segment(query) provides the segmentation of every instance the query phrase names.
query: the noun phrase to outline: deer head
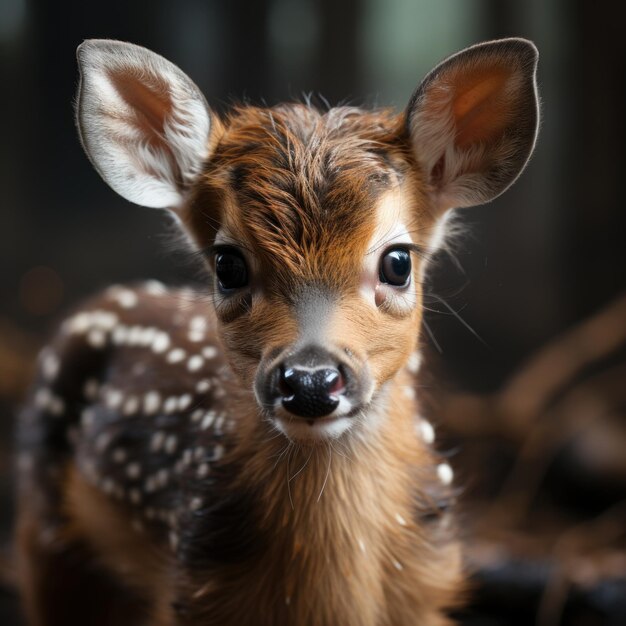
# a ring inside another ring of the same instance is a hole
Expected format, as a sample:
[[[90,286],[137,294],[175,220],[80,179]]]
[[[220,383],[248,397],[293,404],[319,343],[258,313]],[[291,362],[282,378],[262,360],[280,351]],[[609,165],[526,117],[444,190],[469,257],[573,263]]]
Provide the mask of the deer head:
[[[341,107],[322,112],[302,104],[287,104],[269,108],[237,107],[222,119],[211,111],[199,90],[181,70],[153,52],[131,44],[104,40],[88,40],[77,51],[81,75],[76,118],[85,151],[104,180],[128,201],[150,207],[166,209],[176,216],[193,246],[204,253],[211,278],[205,289],[212,299],[227,357],[243,385],[254,391],[259,413],[291,439],[312,440],[336,437],[349,430],[376,428],[380,408],[388,401],[396,376],[416,347],[422,313],[422,281],[427,260],[441,242],[449,210],[487,202],[506,190],[523,170],[534,146],[539,119],[535,79],[537,52],[531,42],[516,38],[478,44],[449,58],[433,70],[416,89],[404,113]]]

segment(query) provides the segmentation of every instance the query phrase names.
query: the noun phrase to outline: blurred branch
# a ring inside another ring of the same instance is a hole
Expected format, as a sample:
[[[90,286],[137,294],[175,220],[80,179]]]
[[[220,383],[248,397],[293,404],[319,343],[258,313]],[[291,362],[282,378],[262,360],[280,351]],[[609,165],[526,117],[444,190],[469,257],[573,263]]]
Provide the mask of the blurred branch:
[[[492,609],[505,615],[516,614],[503,598],[516,602],[519,610],[527,612],[529,623],[547,626],[570,623],[565,615],[578,615],[578,606],[591,616],[610,616],[616,624],[626,617],[626,601],[620,602],[614,598],[626,597],[626,349],[626,294],[547,345],[529,360],[499,393],[483,396],[466,394],[440,395],[441,421],[448,433],[461,443],[457,463],[478,489],[467,493],[465,502],[472,528],[468,557],[481,586],[476,595]],[[595,618],[580,623],[606,623]]]
[[[611,356],[626,345],[626,295],[622,295],[603,310],[550,343],[536,354],[510,381],[502,391],[496,394],[485,396],[466,394],[455,395],[442,401],[442,420],[453,433],[465,436],[495,434],[518,441],[525,439],[531,424],[537,421],[568,387],[575,383],[575,378],[592,365]]]

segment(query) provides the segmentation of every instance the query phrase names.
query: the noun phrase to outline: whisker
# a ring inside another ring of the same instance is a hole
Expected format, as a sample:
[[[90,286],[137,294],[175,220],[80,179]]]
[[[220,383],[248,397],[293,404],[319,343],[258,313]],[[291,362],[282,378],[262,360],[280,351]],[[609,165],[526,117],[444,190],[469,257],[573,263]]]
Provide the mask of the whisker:
[[[317,502],[321,501],[320,500],[328,480],[330,472],[332,457],[332,450],[329,445],[327,448],[328,452],[328,464],[325,478],[319,495],[317,499]]]
[[[448,310],[472,335],[486,347],[488,348],[490,347],[482,338],[460,315],[457,311],[442,298],[435,295],[436,299],[444,306],[448,309]]]
[[[273,469],[275,469],[283,458],[284,458],[285,454],[288,453],[293,444],[290,440],[288,440],[286,445],[283,449],[279,454],[277,459],[274,465]]]
[[[439,353],[443,354],[442,348],[436,339],[433,332],[430,327],[426,321],[427,320],[423,320],[423,325],[425,330],[431,341],[434,345]]]
[[[333,442],[329,440],[329,444],[334,451],[339,455],[345,459],[351,462],[351,459],[345,454],[339,451],[333,444]],[[340,443],[336,441],[337,445]]]
[[[290,462],[292,454],[293,453],[290,453],[287,458],[287,486],[288,496],[292,511],[293,510],[295,510],[290,487],[291,480],[289,476],[290,470]]]
[[[308,463],[313,453],[314,449],[313,446],[307,458],[304,463],[300,468],[289,480],[290,483],[293,480],[304,470]]]

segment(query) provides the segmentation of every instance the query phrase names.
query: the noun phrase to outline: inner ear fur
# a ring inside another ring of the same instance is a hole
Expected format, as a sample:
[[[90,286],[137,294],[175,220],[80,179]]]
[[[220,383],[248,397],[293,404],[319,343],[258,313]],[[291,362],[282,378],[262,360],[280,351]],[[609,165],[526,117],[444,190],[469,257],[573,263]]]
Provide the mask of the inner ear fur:
[[[107,183],[127,200],[144,206],[177,210],[184,204],[187,189],[199,173],[208,153],[211,118],[209,109],[199,89],[179,68],[156,53],[136,45],[112,40],[87,40],[76,50],[81,78],[77,98],[77,124],[83,146],[93,165]]]
[[[424,172],[440,211],[455,207],[470,206],[490,201],[508,188],[523,170],[533,150],[537,135],[539,114],[536,82],[537,50],[529,40],[513,38],[479,44],[464,50],[447,59],[428,74],[411,98],[406,116],[408,130],[416,158]]]

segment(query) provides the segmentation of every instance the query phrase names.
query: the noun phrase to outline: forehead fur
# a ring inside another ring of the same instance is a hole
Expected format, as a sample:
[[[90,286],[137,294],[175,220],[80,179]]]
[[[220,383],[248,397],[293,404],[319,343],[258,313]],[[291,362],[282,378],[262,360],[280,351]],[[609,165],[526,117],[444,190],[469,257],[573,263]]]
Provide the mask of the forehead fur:
[[[267,109],[248,107],[237,108],[227,119],[206,173],[205,182],[211,189],[220,189],[221,204],[229,207],[218,219],[234,237],[248,244],[262,258],[280,258],[280,264],[292,277],[296,274],[318,275],[316,265],[330,252],[339,270],[342,259],[354,258],[355,248],[364,249],[375,226],[377,198],[404,177],[408,169],[409,152],[402,130],[402,119],[387,110],[369,112],[350,107],[333,108],[325,113],[299,103]]]

